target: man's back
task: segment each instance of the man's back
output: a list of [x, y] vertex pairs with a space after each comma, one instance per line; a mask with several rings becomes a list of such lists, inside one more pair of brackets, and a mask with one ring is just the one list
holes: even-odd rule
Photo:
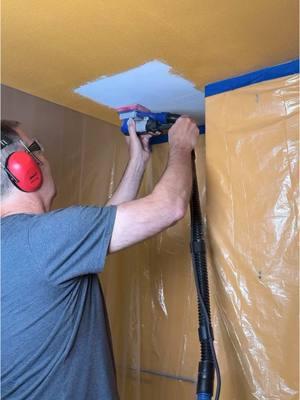
[[[80, 207], [74, 207], [67, 209], [40, 215], [20, 214], [11, 215], [2, 219], [1, 233], [2, 247], [2, 292], [1, 296], [2, 312], [2, 399], [37, 399], [58, 400], [65, 399], [80, 400], [84, 399], [95, 400], [117, 398], [111, 350], [107, 334], [105, 308], [96, 272], [101, 270], [106, 254], [115, 214], [114, 208]], [[88, 217], [88, 223], [83, 223]]]

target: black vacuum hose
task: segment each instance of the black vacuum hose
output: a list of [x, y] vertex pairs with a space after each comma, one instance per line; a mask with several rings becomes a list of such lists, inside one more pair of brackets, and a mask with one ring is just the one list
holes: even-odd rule
[[210, 400], [213, 394], [214, 384], [214, 377], [215, 369], [217, 370], [218, 386], [216, 399], [219, 398], [220, 386], [220, 374], [213, 343], [213, 332], [211, 322], [208, 277], [207, 269], [205, 240], [197, 180], [195, 160], [195, 154], [193, 150], [192, 155], [192, 171], [193, 175], [192, 192], [190, 203], [191, 225], [191, 251], [198, 298], [199, 334], [199, 339], [201, 343], [201, 359], [199, 363], [197, 389], [197, 395], [199, 400]]

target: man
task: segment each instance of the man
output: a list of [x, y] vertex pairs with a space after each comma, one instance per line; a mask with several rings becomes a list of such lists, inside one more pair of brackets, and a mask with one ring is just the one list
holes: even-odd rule
[[135, 200], [142, 176], [149, 157], [149, 135], [140, 140], [136, 134], [134, 122], [129, 125], [130, 160], [118, 188], [105, 207], [84, 207], [76, 206], [59, 210], [49, 211], [55, 194], [55, 187], [48, 162], [39, 144], [28, 137], [17, 124], [3, 122], [1, 144], [1, 213], [2, 261], [2, 399], [26, 400], [112, 400], [118, 397], [104, 305], [97, 275], [103, 269], [107, 252], [111, 253], [132, 245], [159, 232], [175, 223], [184, 216], [188, 206], [191, 190], [192, 177], [191, 166], [191, 151], [195, 147], [198, 136], [197, 125], [187, 117], [181, 117], [169, 131], [169, 157], [166, 170], [152, 192], [144, 198]]

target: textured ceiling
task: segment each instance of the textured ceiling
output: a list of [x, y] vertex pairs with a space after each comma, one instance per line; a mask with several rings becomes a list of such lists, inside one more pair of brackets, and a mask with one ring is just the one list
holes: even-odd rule
[[101, 0], [2, 0], [2, 83], [15, 88], [76, 110], [114, 123], [118, 121], [116, 114], [111, 110], [73, 93], [74, 89], [87, 82], [92, 81], [103, 75], [110, 75], [124, 71], [154, 59], [162, 60], [173, 67], [175, 71], [193, 82], [200, 90], [207, 83], [292, 59], [298, 57], [298, 0]]

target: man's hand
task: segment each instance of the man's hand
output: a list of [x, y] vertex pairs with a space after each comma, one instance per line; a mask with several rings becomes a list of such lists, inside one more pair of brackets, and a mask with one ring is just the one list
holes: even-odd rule
[[149, 141], [152, 135], [148, 134], [138, 136], [136, 132], [134, 119], [129, 119], [128, 125], [129, 137], [125, 137], [129, 147], [130, 160], [142, 165], [145, 167], [150, 158], [151, 151]]
[[128, 127], [129, 133], [129, 137], [125, 137], [129, 147], [130, 158], [124, 174], [117, 188], [110, 199], [108, 201], [106, 205], [118, 205], [135, 199], [137, 195], [144, 172], [151, 153], [149, 144], [150, 134], [148, 134], [138, 137], [136, 133], [134, 120], [131, 119]]
[[168, 133], [170, 150], [184, 150], [191, 151], [195, 148], [199, 134], [199, 130], [196, 124], [193, 120], [186, 116], [181, 116], [176, 122], [170, 129]]

